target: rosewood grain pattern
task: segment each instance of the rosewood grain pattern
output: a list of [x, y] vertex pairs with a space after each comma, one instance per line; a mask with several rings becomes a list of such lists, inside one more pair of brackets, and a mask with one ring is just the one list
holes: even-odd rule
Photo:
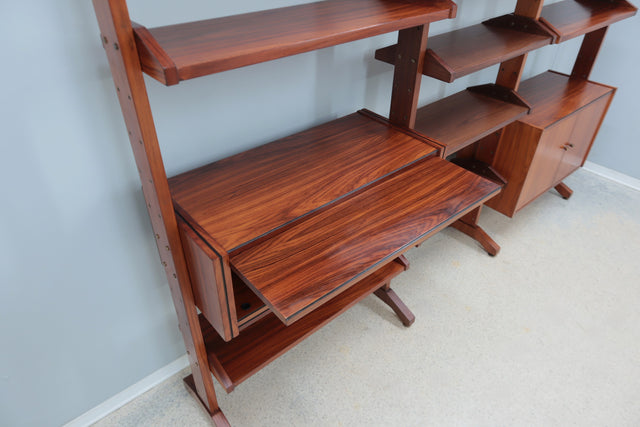
[[219, 366], [211, 366], [212, 371], [217, 371], [231, 381], [223, 386], [229, 391], [255, 373], [355, 304], [369, 295], [406, 269], [400, 262], [390, 262], [380, 269], [363, 279], [340, 295], [290, 326], [285, 326], [275, 315], [271, 314], [245, 329], [238, 337], [229, 342], [224, 342], [207, 323], [205, 319], [201, 318], [202, 327], [207, 349], [211, 360], [216, 360]]
[[418, 109], [415, 130], [427, 136], [436, 140], [445, 146], [444, 158], [449, 155], [509, 124], [527, 114], [528, 108], [499, 100], [465, 90]]
[[[430, 37], [428, 42], [423, 74], [447, 82], [452, 82], [456, 79], [482, 69], [518, 56], [535, 49], [548, 45], [552, 42], [553, 37], [484, 24], [478, 24], [447, 33]], [[376, 59], [394, 64], [395, 45], [376, 51]]]
[[519, 93], [532, 104], [532, 112], [521, 120], [526, 123], [541, 128], [547, 127], [570, 114], [582, 108], [597, 99], [613, 91], [612, 87], [580, 79], [573, 79], [563, 74], [552, 72], [546, 72], [525, 81], [521, 84]]
[[435, 154], [436, 149], [370, 118], [356, 113], [309, 130], [253, 149], [169, 179], [175, 204], [181, 213], [190, 223], [199, 225], [204, 240], [215, 240], [230, 252], [239, 247], [334, 201], [415, 161]]
[[362, 191], [347, 200], [335, 203], [331, 207], [256, 245], [231, 255], [231, 266], [256, 292], [286, 324], [290, 324], [311, 310], [343, 291], [358, 280], [428, 237], [499, 191], [499, 186], [439, 158], [434, 157], [416, 163]]
[[540, 20], [559, 36], [555, 43], [560, 43], [575, 37], [594, 31], [635, 15], [638, 9], [628, 2], [623, 0], [606, 1], [602, 0], [565, 0], [560, 2], [548, 5], [543, 7]]
[[[310, 51], [416, 26], [455, 16], [455, 4], [449, 0], [435, 0], [416, 2], [397, 0], [328, 0], [318, 2], [206, 20], [148, 29], [158, 47], [146, 50], [147, 54], [163, 50], [177, 67], [179, 80], [184, 80]], [[171, 83], [163, 79], [158, 79], [167, 85]], [[143, 65], [154, 61], [142, 60]]]

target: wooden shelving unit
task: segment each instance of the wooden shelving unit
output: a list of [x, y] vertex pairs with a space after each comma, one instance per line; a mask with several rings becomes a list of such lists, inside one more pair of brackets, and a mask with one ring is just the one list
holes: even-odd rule
[[[428, 40], [429, 23], [455, 16], [456, 6], [451, 0], [330, 0], [258, 12], [149, 29], [130, 20], [125, 0], [93, 0], [106, 52], [139, 173], [162, 265], [165, 269], [192, 370], [184, 382], [204, 406], [216, 426], [230, 425], [218, 405], [212, 375], [229, 391], [366, 296], [374, 294], [392, 308], [406, 327], [416, 318], [389, 285], [392, 279], [409, 267], [403, 253], [449, 225], [476, 239], [491, 256], [500, 248], [477, 224], [484, 203], [510, 215], [553, 185], [567, 198], [571, 191], [560, 181], [583, 162], [615, 90], [587, 80], [608, 25], [635, 14], [636, 8], [625, 1], [570, 0], [543, 8], [541, 0], [519, 0], [514, 13]], [[394, 31], [398, 31], [398, 44], [378, 50], [375, 57], [395, 65], [389, 119], [364, 110], [170, 178], [166, 175], [142, 73], [146, 73], [165, 85]], [[519, 85], [528, 51], [586, 33], [572, 76], [548, 73]], [[448, 82], [496, 63], [502, 63], [496, 84], [474, 87], [421, 108], [417, 106], [422, 73]]]

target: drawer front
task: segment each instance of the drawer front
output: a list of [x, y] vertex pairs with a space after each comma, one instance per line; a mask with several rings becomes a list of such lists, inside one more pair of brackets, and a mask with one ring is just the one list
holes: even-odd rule
[[586, 107], [573, 114], [576, 115], [575, 125], [566, 146], [566, 151], [563, 156], [555, 176], [554, 184], [561, 181], [583, 164], [587, 156], [601, 124], [613, 94], [610, 94], [595, 101]]
[[533, 159], [518, 201], [516, 211], [530, 202], [553, 186], [555, 182], [555, 178], [565, 153], [565, 147], [569, 142], [576, 122], [577, 116], [572, 114], [544, 130], [541, 136]]

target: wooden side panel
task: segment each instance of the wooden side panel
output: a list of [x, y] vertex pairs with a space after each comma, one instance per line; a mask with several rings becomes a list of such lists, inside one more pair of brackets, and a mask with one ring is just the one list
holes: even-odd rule
[[528, 175], [516, 207], [516, 211], [524, 206], [555, 185], [555, 180], [556, 173], [566, 151], [575, 124], [576, 116], [572, 115], [545, 129], [540, 139], [534, 159], [531, 164]]
[[186, 223], [180, 220], [179, 224], [181, 237], [190, 274], [196, 305], [202, 312], [209, 322], [226, 342], [238, 335], [238, 330], [232, 281], [228, 264], [228, 258], [223, 258], [212, 250]]
[[528, 171], [535, 154], [538, 142], [543, 130], [518, 121], [508, 126], [503, 130], [492, 165], [497, 172], [504, 177], [507, 183], [500, 194], [488, 201], [486, 205], [508, 216], [512, 217], [515, 212], [519, 196], [526, 179]]
[[571, 74], [572, 78], [588, 79], [594, 65], [608, 29], [608, 27], [604, 27], [585, 35], [579, 52]]

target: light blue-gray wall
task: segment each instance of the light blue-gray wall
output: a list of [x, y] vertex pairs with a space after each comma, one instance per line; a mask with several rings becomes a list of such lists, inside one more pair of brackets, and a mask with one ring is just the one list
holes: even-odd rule
[[[2, 207], [0, 217], [0, 426], [58, 426], [76, 417], [184, 354], [184, 350], [171, 300], [154, 244], [136, 172], [90, 0], [0, 2], [2, 53], [1, 79], [2, 83], [0, 169]], [[147, 83], [168, 172], [174, 174], [365, 107], [387, 115], [393, 68], [373, 59], [374, 50], [395, 40], [392, 34], [185, 82], [169, 89], [148, 78]], [[589, 160], [640, 179], [638, 132], [638, 86], [640, 22], [637, 18], [612, 27], [593, 78], [621, 87]], [[152, 26], [299, 3], [294, 0], [249, 0], [242, 2], [193, 0], [186, 2], [130, 0], [131, 18]], [[457, 20], [432, 25], [431, 35], [514, 10], [515, 0], [485, 1], [462, 0]], [[560, 71], [569, 71], [578, 45], [571, 42], [560, 49], [549, 46], [531, 55], [526, 75], [540, 73], [556, 64]], [[496, 78], [496, 66], [448, 85], [424, 78], [420, 104]]]

